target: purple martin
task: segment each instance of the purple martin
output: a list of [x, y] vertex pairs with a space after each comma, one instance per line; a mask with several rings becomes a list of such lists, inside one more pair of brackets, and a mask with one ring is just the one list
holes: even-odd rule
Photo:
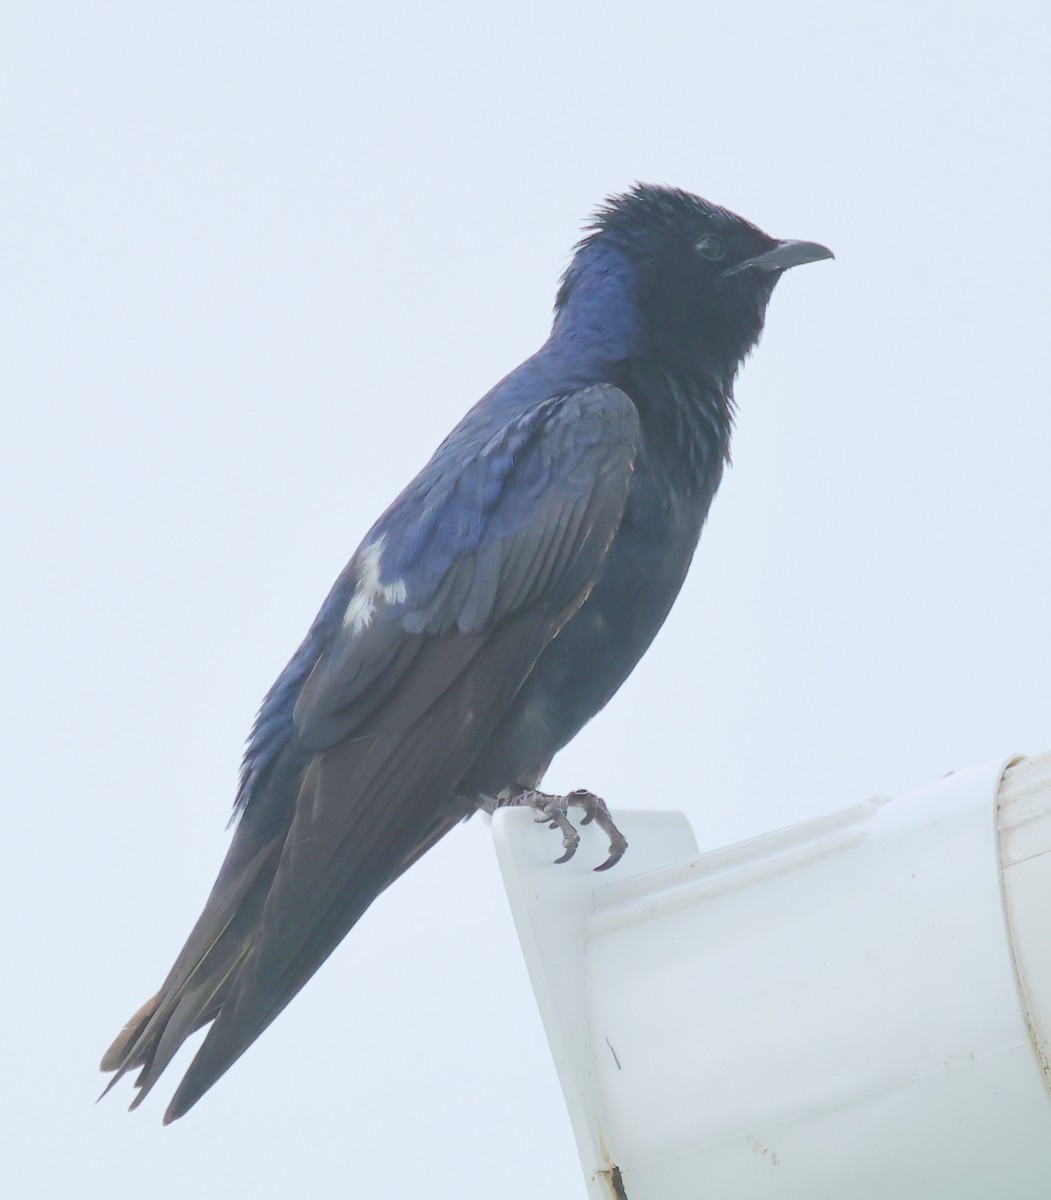
[[833, 256], [816, 243], [775, 239], [731, 212], [678, 189], [640, 185], [598, 209], [560, 284], [549, 340], [470, 409], [422, 470], [375, 523], [334, 585], [302, 643], [261, 704], [243, 760], [232, 843], [206, 904], [161, 989], [132, 1017], [103, 1058], [102, 1070], [137, 1074], [137, 1106], [192, 1031], [211, 1026], [166, 1112], [165, 1122], [179, 1118], [218, 1080], [293, 998], [382, 891], [467, 815], [504, 804], [528, 803], [563, 834], [564, 861], [579, 840], [568, 814], [576, 804], [608, 834], [611, 866], [626, 847], [601, 800], [584, 791], [558, 798], [536, 791], [552, 758], [611, 698], [649, 646], [679, 592], [729, 455], [735, 374], [759, 338], [773, 287], [787, 268]]

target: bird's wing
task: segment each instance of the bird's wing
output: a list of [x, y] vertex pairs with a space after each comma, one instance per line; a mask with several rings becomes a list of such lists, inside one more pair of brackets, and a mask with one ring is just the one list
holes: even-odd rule
[[298, 789], [291, 819], [270, 851], [265, 898], [255, 924], [222, 957], [223, 975], [207, 993], [209, 1008], [183, 1014], [178, 1039], [170, 1029], [162, 1053], [128, 1052], [126, 1060], [147, 1063], [138, 1081], [145, 1094], [190, 1028], [216, 1018], [172, 1102], [166, 1120], [183, 1114], [274, 1019], [381, 891], [463, 814], [452, 802], [460, 779], [495, 727], [543, 649], [592, 589], [622, 517], [638, 441], [637, 413], [620, 390], [599, 385], [547, 400], [473, 441], [449, 442], [378, 523], [348, 569], [355, 584], [335, 629], [298, 693], [293, 713], [298, 740], [311, 754]]

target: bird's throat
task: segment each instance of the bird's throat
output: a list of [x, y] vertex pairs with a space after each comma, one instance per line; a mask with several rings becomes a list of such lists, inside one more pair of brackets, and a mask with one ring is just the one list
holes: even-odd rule
[[729, 460], [734, 411], [732, 380], [722, 380], [696, 372], [674, 371], [648, 360], [637, 360], [627, 365], [623, 377], [614, 381], [632, 398], [638, 410], [644, 438], [678, 486], [690, 493], [714, 491], [724, 466]]

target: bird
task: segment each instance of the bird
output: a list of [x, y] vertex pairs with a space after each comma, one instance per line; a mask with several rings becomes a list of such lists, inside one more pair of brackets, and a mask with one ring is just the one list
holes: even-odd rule
[[463, 819], [508, 804], [528, 805], [563, 835], [561, 862], [575, 852], [580, 834], [568, 816], [576, 808], [608, 834], [610, 868], [627, 848], [604, 801], [583, 788], [562, 798], [538, 790], [551, 759], [614, 695], [651, 643], [680, 591], [729, 456], [736, 375], [760, 337], [773, 288], [786, 269], [834, 256], [820, 243], [775, 239], [731, 211], [678, 188], [642, 183], [606, 199], [593, 214], [559, 283], [549, 339], [467, 411], [430, 460], [373, 525], [332, 588], [301, 644], [261, 703], [246, 746], [235, 802], [231, 843], [207, 902], [161, 988], [126, 1024], [101, 1061], [113, 1084], [135, 1070], [136, 1108], [193, 1031], [210, 1026], [164, 1114], [165, 1124], [184, 1115], [265, 1030], [323, 963], [377, 896]]

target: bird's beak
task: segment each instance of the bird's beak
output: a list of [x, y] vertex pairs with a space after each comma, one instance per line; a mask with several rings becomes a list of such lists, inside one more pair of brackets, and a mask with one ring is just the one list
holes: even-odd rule
[[754, 269], [764, 271], [778, 271], [811, 262], [834, 258], [833, 253], [825, 246], [812, 242], [793, 240], [782, 240], [771, 250], [730, 267], [722, 273], [727, 276], [739, 273], [747, 269]]

